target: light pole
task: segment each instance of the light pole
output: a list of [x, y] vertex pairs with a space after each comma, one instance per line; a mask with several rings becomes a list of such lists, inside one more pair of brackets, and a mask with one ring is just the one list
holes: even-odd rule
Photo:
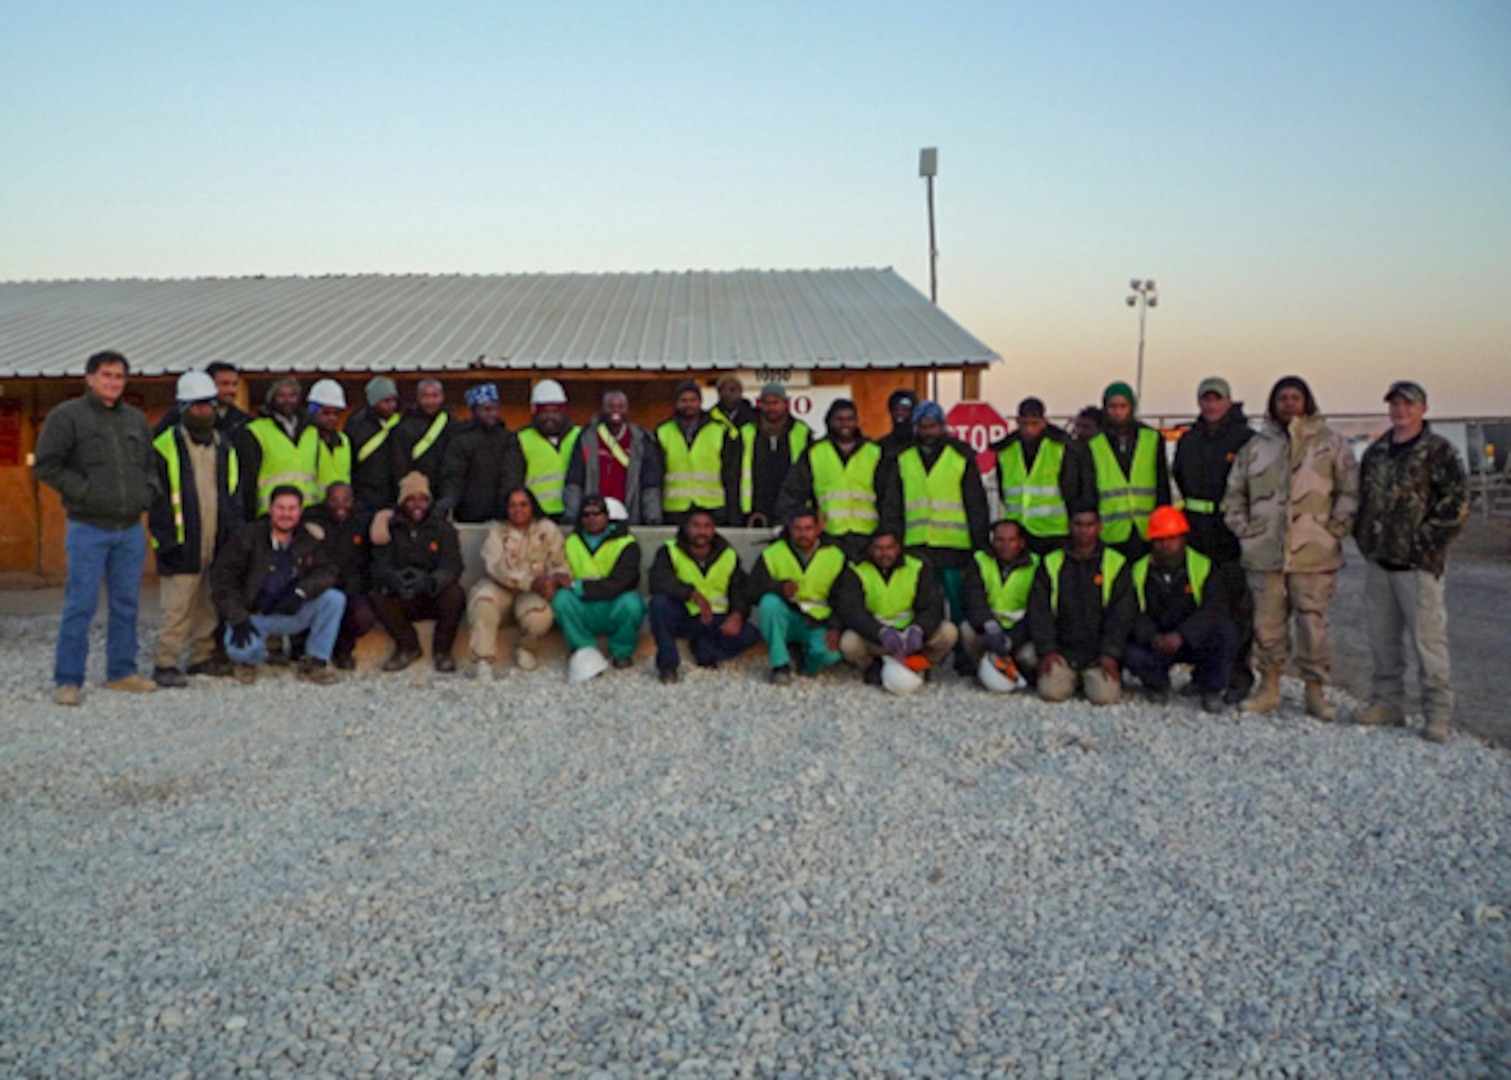
[[[934, 205], [934, 179], [937, 175], [938, 161], [938, 150], [932, 147], [921, 149], [919, 161], [919, 176], [926, 179], [926, 192], [929, 236], [930, 300], [937, 305], [937, 266], [938, 252], [936, 240]], [[938, 396], [938, 377], [937, 371], [932, 374], [933, 391], [931, 395], [936, 401]]]
[[1142, 401], [1142, 379], [1144, 367], [1145, 323], [1148, 309], [1158, 306], [1158, 295], [1155, 281], [1151, 279], [1132, 279], [1129, 286], [1134, 292], [1126, 298], [1127, 306], [1139, 308], [1139, 338], [1137, 375], [1135, 393], [1138, 400]]

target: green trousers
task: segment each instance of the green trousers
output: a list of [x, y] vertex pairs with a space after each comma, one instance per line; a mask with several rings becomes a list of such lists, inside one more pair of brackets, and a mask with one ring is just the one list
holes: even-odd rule
[[627, 592], [612, 600], [586, 601], [568, 589], [557, 590], [551, 602], [552, 610], [569, 646], [573, 651], [586, 647], [597, 647], [597, 636], [607, 636], [611, 656], [615, 659], [627, 659], [634, 655], [645, 610], [644, 598], [637, 592]]
[[790, 645], [796, 644], [805, 647], [805, 669], [810, 675], [840, 661], [841, 655], [828, 649], [825, 640], [827, 627], [811, 625], [807, 619], [775, 594], [769, 593], [761, 597], [755, 615], [757, 627], [767, 644], [771, 667], [776, 668], [791, 664]]

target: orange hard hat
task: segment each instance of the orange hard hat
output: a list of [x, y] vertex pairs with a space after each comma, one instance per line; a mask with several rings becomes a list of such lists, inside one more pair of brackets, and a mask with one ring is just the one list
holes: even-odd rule
[[1155, 509], [1150, 516], [1147, 535], [1150, 540], [1177, 536], [1189, 533], [1189, 524], [1183, 512], [1174, 506], [1162, 506]]

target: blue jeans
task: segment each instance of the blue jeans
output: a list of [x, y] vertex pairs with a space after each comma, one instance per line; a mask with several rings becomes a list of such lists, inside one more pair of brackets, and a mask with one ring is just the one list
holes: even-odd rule
[[346, 597], [339, 589], [331, 588], [301, 606], [294, 615], [255, 614], [250, 617], [254, 630], [251, 642], [240, 648], [231, 643], [231, 627], [226, 630], [227, 655], [234, 663], [252, 665], [264, 664], [267, 656], [266, 640], [269, 635], [281, 635], [286, 638], [308, 631], [309, 635], [305, 648], [307, 655], [322, 662], [330, 662], [346, 605]]
[[678, 637], [688, 638], [695, 661], [701, 666], [714, 667], [722, 660], [732, 659], [760, 641], [756, 627], [747, 620], [737, 635], [725, 636], [720, 630], [729, 618], [728, 614], [715, 616], [711, 624], [705, 626], [698, 617], [687, 612], [685, 605], [663, 594], [651, 595], [649, 607], [652, 632], [657, 644], [656, 664], [658, 671], [676, 671], [680, 665], [680, 655], [677, 644]]
[[101, 585], [105, 584], [108, 607], [107, 638], [107, 681], [114, 681], [136, 674], [138, 645], [137, 628], [138, 600], [147, 548], [145, 536], [139, 522], [118, 531], [71, 520], [66, 525], [65, 551], [68, 565], [63, 613], [55, 652], [55, 685], [83, 685], [89, 649], [88, 631], [97, 609]]

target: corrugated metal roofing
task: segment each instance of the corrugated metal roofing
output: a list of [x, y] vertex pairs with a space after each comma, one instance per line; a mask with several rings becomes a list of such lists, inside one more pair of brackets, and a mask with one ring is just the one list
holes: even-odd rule
[[250, 371], [339, 372], [493, 369], [691, 371], [708, 369], [961, 367], [989, 364], [998, 356], [890, 269], [648, 272], [644, 273], [281, 277], [162, 280], [91, 280], [0, 283], [0, 378], [77, 376], [91, 352], [115, 348], [131, 360], [133, 373], [173, 375], [221, 358]]

